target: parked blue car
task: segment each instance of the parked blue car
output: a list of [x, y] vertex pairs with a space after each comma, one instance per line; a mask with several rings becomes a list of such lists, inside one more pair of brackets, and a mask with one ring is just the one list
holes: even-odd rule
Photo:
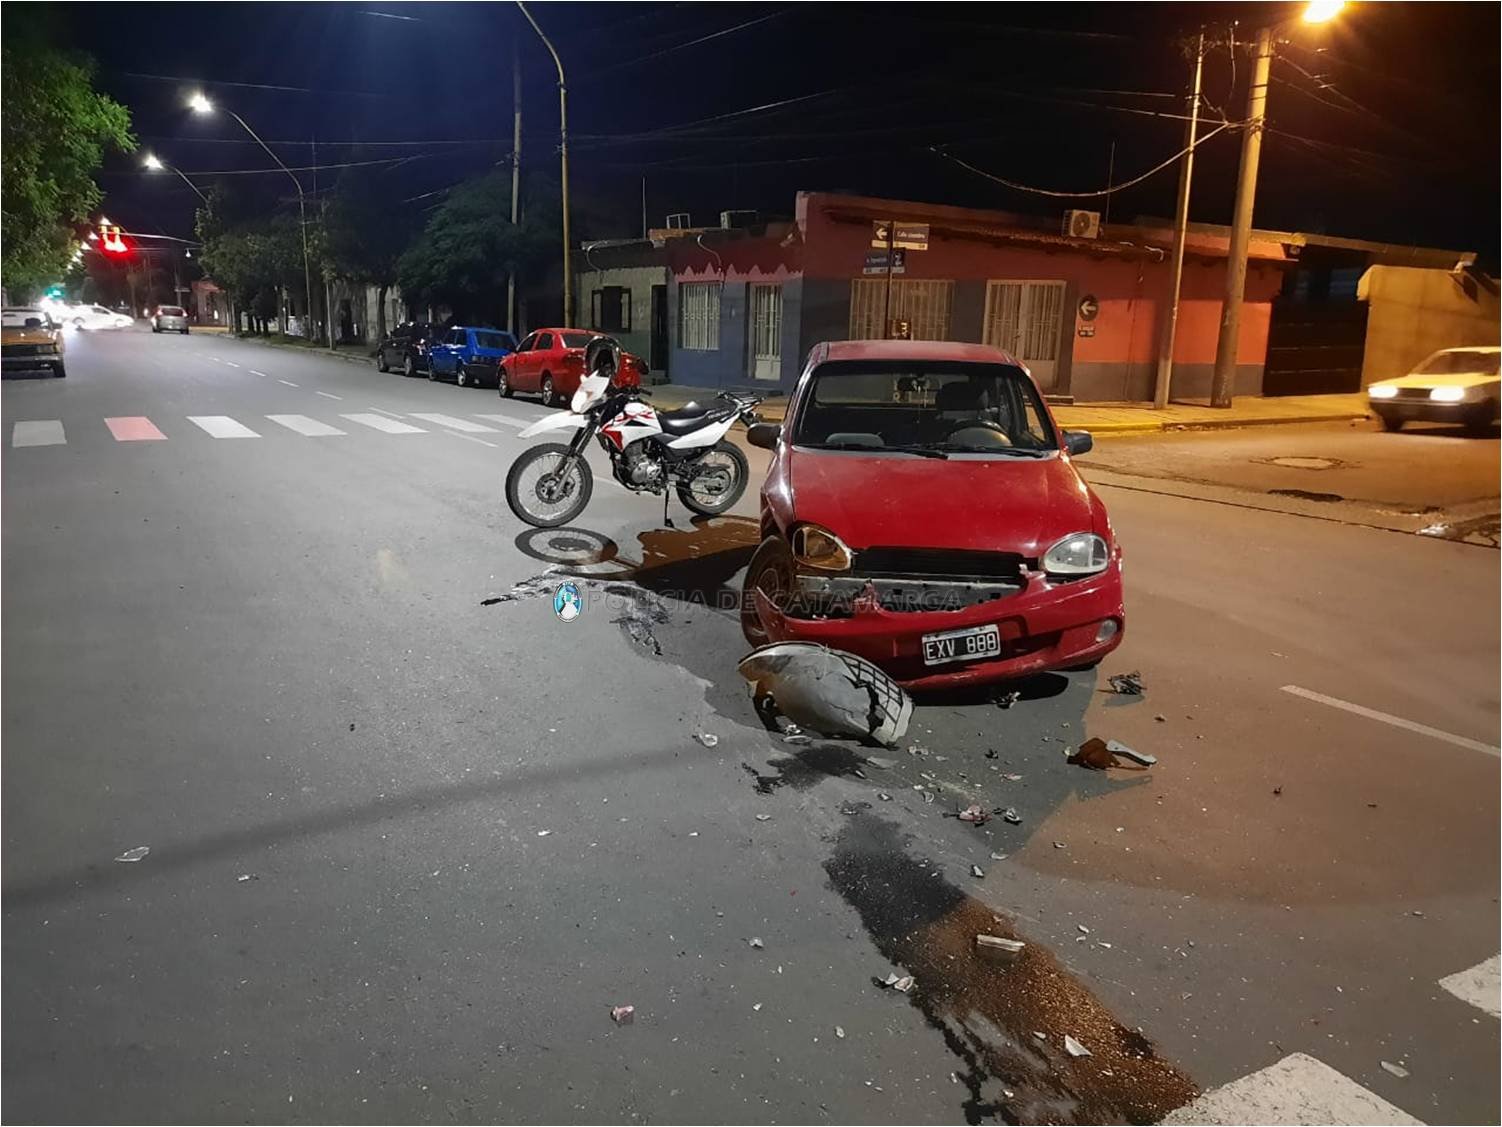
[[454, 326], [431, 348], [429, 358], [429, 378], [434, 381], [452, 378], [459, 387], [481, 386], [496, 387], [497, 366], [501, 358], [516, 350], [516, 340], [510, 332], [487, 327]]

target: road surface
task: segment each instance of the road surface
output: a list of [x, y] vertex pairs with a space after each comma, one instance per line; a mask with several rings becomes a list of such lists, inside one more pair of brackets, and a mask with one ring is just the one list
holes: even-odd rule
[[[699, 528], [604, 481], [576, 531], [529, 533], [505, 510], [500, 483], [539, 405], [217, 336], [158, 337], [136, 331], [75, 337], [66, 381], [8, 380], [3, 387], [4, 1117], [35, 1122], [539, 1122], [1154, 1121], [1220, 1084], [1233, 1122], [1268, 1122], [1255, 1094], [1268, 1088], [1316, 1122], [1339, 1113], [1442, 1124], [1498, 1121], [1498, 555], [1478, 546], [1102, 483], [1126, 555], [1128, 636], [1098, 673], [1038, 677], [1008, 711], [980, 698], [920, 702], [907, 743], [927, 754], [784, 743], [758, 725], [733, 665], [745, 650], [728, 598], [754, 545], [754, 502]], [[560, 623], [546, 595], [481, 605], [560, 563], [594, 574], [579, 621]], [[1098, 774], [1065, 764], [1062, 752], [1089, 734], [1115, 738], [1159, 757], [1151, 771]], [[1027, 942], [1014, 964], [978, 962], [972, 936], [983, 930]], [[943, 815], [971, 798], [1021, 815], [975, 828]], [[1148, 687], [1142, 699], [1103, 693], [1107, 675], [1137, 669]], [[909, 995], [878, 985], [889, 973], [917, 978]]]

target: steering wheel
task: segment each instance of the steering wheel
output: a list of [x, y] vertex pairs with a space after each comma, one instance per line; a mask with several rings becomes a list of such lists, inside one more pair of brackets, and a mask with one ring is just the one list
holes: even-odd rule
[[986, 419], [961, 420], [944, 435], [944, 442], [950, 442], [956, 435], [969, 431], [977, 431], [997, 441], [995, 445], [1009, 448], [1015, 444], [1004, 427], [992, 420]]

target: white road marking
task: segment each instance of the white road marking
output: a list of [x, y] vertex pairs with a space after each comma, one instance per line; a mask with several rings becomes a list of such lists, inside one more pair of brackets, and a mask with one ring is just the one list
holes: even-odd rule
[[35, 421], [19, 421], [14, 424], [12, 435], [12, 447], [42, 446], [66, 444], [66, 437], [60, 420], [37, 420]]
[[376, 407], [370, 407], [369, 410], [373, 411], [386, 416], [397, 419], [401, 419], [405, 416]]
[[1446, 742], [1457, 746], [1495, 756], [1502, 757], [1502, 749], [1465, 737], [1456, 735], [1399, 717], [1291, 685], [1284, 685], [1282, 691], [1396, 727]]
[[500, 414], [477, 414], [475, 417], [519, 428], [524, 428], [530, 425], [533, 420], [522, 419]]
[[104, 422], [116, 440], [122, 442], [167, 440], [167, 436], [154, 425], [148, 417], [106, 417]]
[[1163, 1118], [1162, 1124], [1228, 1125], [1233, 1124], [1423, 1125], [1406, 1112], [1316, 1059], [1297, 1052], [1263, 1069], [1208, 1092]]
[[215, 438], [257, 438], [261, 436], [229, 416], [189, 416], [188, 420], [196, 425]]
[[299, 414], [276, 414], [265, 416], [271, 421], [305, 436], [339, 436], [348, 433], [330, 425]]
[[252, 369], [247, 369], [250, 373], [259, 377], [266, 378], [268, 374]]
[[451, 430], [444, 430], [443, 433], [483, 445], [492, 448], [497, 448], [495, 444], [469, 434]]
[[299, 385], [290, 381], [283, 379], [278, 379], [278, 382], [290, 387], [299, 387]]
[[379, 414], [359, 413], [341, 415], [341, 417], [386, 433], [396, 434], [415, 433], [424, 433], [423, 428], [418, 428], [401, 421], [391, 419]]
[[323, 391], [316, 391], [315, 393], [321, 396], [335, 400], [342, 400], [343, 397]]
[[471, 422], [454, 416], [438, 413], [412, 413], [411, 417], [453, 430], [469, 433], [495, 433], [494, 428]]
[[1502, 976], [1499, 972], [1499, 961], [1502, 957], [1495, 955], [1474, 967], [1440, 979], [1439, 985], [1454, 996], [1496, 1017], [1502, 1017], [1499, 1007], [1499, 999], [1502, 995]]

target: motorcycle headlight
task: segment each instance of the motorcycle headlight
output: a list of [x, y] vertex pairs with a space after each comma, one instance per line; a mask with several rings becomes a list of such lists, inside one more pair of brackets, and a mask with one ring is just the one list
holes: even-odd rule
[[792, 534], [792, 552], [795, 560], [799, 565], [814, 569], [830, 571], [844, 571], [850, 568], [852, 561], [852, 553], [834, 533], [818, 525], [805, 524], [797, 527]]
[[1104, 538], [1091, 533], [1079, 532], [1065, 537], [1055, 543], [1045, 554], [1042, 561], [1044, 570], [1050, 575], [1071, 577], [1095, 574], [1105, 569], [1109, 561], [1109, 551]]

